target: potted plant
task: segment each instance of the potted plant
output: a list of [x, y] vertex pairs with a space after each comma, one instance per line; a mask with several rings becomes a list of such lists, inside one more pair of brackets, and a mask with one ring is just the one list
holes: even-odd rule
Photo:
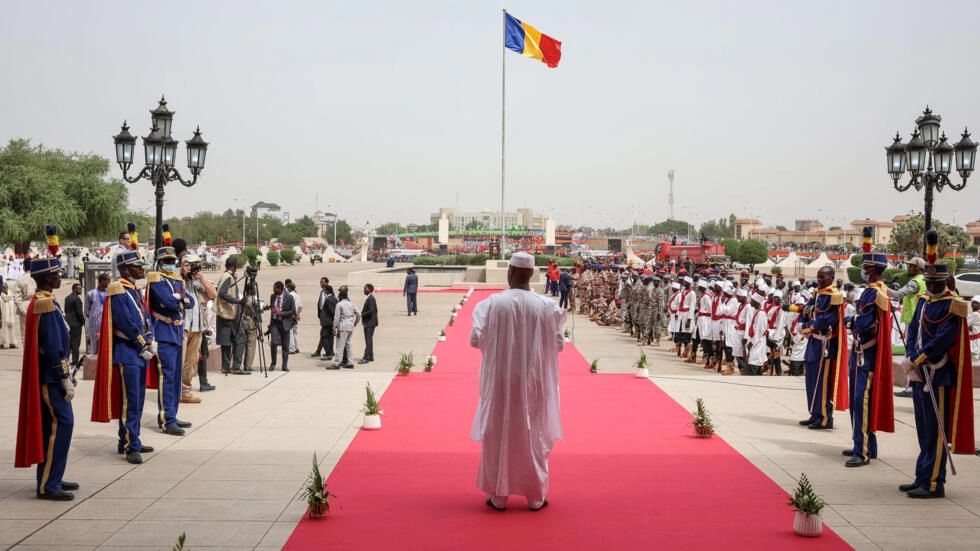
[[308, 507], [308, 514], [310, 519], [321, 519], [325, 517], [329, 511], [329, 499], [334, 496], [327, 488], [319, 469], [316, 453], [314, 453], [313, 466], [301, 496], [307, 501]]
[[796, 511], [793, 527], [795, 534], [806, 537], [816, 537], [822, 533], [822, 518], [819, 514], [826, 503], [816, 495], [806, 475], [802, 473], [792, 497], [788, 502]]
[[648, 361], [645, 352], [641, 352], [640, 358], [635, 362], [634, 367], [636, 368], [635, 377], [640, 378], [649, 378]]
[[436, 363], [437, 359], [435, 355], [429, 355], [426, 359], [424, 366], [424, 372], [431, 372], [433, 367]]
[[563, 334], [564, 342], [568, 343], [571, 339], [571, 334], [570, 330], [566, 328]]
[[414, 367], [414, 359], [413, 352], [410, 351], [409, 353], [405, 354], [404, 353], [400, 354], [400, 358], [397, 367], [397, 371], [399, 375], [404, 376], [408, 375], [411, 371], [412, 367]]
[[696, 410], [694, 413], [695, 418], [693, 424], [697, 438], [710, 438], [714, 433], [714, 427], [709, 414], [704, 404], [703, 399], [697, 397], [696, 402]]
[[445, 331], [446, 330], [442, 329], [439, 334], [438, 337], [438, 341], [440, 342], [444, 342], [447, 340]]
[[593, 359], [590, 365], [590, 372], [593, 373], [597, 373], [599, 372], [598, 365], [599, 360], [597, 359]]
[[173, 546], [172, 551], [183, 551], [186, 540], [186, 533], [182, 532], [178, 538], [178, 540], [175, 546]]
[[453, 326], [456, 315], [454, 313], [450, 318], [448, 324], [449, 326]]
[[377, 430], [381, 428], [381, 416], [383, 412], [379, 408], [379, 404], [369, 382], [366, 387], [366, 400], [363, 408], [364, 418], [362, 424], [362, 428], [368, 430]]

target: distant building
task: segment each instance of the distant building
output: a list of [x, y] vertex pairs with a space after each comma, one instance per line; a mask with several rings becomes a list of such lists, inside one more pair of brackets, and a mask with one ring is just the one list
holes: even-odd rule
[[[828, 246], [850, 245], [858, 247], [863, 243], [863, 227], [869, 226], [873, 228], [873, 241], [877, 246], [889, 243], [892, 230], [900, 218], [907, 219], [907, 216], [897, 216], [891, 221], [883, 221], [868, 219], [859, 219], [851, 221], [850, 228], [841, 228], [829, 229], [821, 221], [813, 219], [795, 220], [794, 230], [789, 230], [763, 226], [759, 220], [752, 218], [736, 219], [734, 223], [736, 239], [757, 239], [778, 244], [786, 244]], [[980, 236], [980, 221], [978, 221], [978, 234]]]
[[965, 230], [970, 240], [970, 244], [973, 246], [980, 246], [980, 220], [966, 223]]
[[283, 212], [281, 206], [275, 203], [261, 202], [261, 201], [251, 206], [251, 216], [255, 218], [267, 216], [272, 216], [281, 219], [285, 223], [289, 223], [289, 214]]
[[[461, 230], [475, 222], [485, 228], [500, 228], [500, 211], [486, 209], [479, 211], [457, 211], [452, 208], [440, 208], [439, 211], [430, 215], [430, 224], [438, 224], [439, 219], [445, 216], [449, 221], [450, 228], [454, 230]], [[522, 208], [515, 211], [503, 213], [504, 227], [522, 226], [530, 230], [537, 230], [544, 231], [546, 222], [549, 218], [548, 214], [536, 213], [530, 209]]]

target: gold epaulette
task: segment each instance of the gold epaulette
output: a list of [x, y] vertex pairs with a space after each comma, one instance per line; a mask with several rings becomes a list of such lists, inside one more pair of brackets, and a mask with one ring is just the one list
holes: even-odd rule
[[890, 310], [891, 306], [888, 296], [886, 291], [878, 290], [876, 294], [876, 305], [882, 310], [886, 312]]
[[950, 312], [959, 317], [964, 318], [968, 316], [970, 308], [968, 302], [958, 298], [954, 298], [950, 307]]
[[108, 285], [106, 293], [107, 293], [107, 296], [111, 296], [120, 295], [125, 293], [125, 289], [121, 282], [117, 281], [113, 281]]
[[831, 305], [835, 305], [838, 306], [844, 304], [844, 295], [838, 292], [834, 292], [831, 296]]
[[146, 280], [148, 284], [162, 281], [163, 277], [163, 274], [157, 271], [156, 271], [146, 273]]
[[56, 308], [53, 295], [48, 297], [36, 297], [34, 305], [34, 314], [37, 315], [54, 312]]

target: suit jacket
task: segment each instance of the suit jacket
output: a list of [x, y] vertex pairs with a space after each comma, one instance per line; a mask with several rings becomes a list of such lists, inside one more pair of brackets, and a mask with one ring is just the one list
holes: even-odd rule
[[70, 293], [67, 297], [65, 303], [65, 310], [64, 314], [67, 322], [70, 327], [81, 327], [85, 325], [85, 320], [82, 301], [80, 296], [74, 293]]
[[568, 292], [571, 287], [571, 277], [568, 272], [562, 271], [559, 277], [559, 292]]
[[[285, 330], [291, 330], [296, 324], [295, 318], [296, 314], [295, 301], [288, 291], [283, 291], [282, 296], [281, 312], [278, 315]], [[274, 292], [270, 297], [269, 305], [271, 306], [269, 320], [270, 318], [270, 325], [278, 297]]]
[[329, 327], [333, 325], [334, 314], [338, 300], [335, 295], [331, 294], [326, 297], [321, 307], [319, 299], [317, 303], [318, 307], [318, 317], [321, 327]]
[[364, 327], [378, 327], [378, 310], [373, 293], [366, 297], [361, 312], [361, 321]]
[[418, 290], [418, 278], [417, 274], [408, 274], [405, 279], [403, 292], [407, 293], [416, 293]]

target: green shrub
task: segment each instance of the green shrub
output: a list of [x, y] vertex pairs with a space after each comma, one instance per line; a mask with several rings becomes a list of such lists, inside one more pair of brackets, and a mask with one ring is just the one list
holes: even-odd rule
[[851, 266], [860, 268], [863, 263], [863, 254], [853, 254], [850, 259]]
[[[246, 255], [240, 253], [233, 255], [236, 260], [238, 268], [242, 269], [246, 266], [249, 261]], [[223, 265], [222, 268], [223, 270]]]
[[246, 246], [243, 251], [244, 256], [247, 257], [250, 266], [255, 267], [257, 262], [257, 259], [260, 253], [258, 248], [254, 246]]
[[909, 280], [906, 270], [895, 268], [887, 268], [882, 275], [882, 279], [886, 284], [890, 285], [897, 282], [900, 286], [904, 286]]
[[280, 257], [283, 262], [290, 265], [294, 262], [296, 254], [294, 249], [290, 248], [286, 248], [280, 251]]
[[961, 256], [957, 256], [955, 259], [955, 263], [956, 267], [957, 270], [962, 269], [965, 264], [965, 258]]
[[781, 274], [782, 272], [782, 268], [778, 266], [773, 266], [771, 269], [771, 274]]
[[280, 258], [279, 252], [274, 250], [269, 250], [266, 255], [268, 261], [271, 266], [277, 266], [279, 262]]
[[847, 266], [847, 272], [848, 280], [852, 283], [857, 285], [863, 283], [861, 275], [861, 268], [854, 266]]
[[561, 257], [549, 255], [537, 255], [535, 258], [535, 265], [541, 267], [547, 266], [550, 261], [554, 261], [557, 266], [574, 266], [574, 259], [565, 257]]

